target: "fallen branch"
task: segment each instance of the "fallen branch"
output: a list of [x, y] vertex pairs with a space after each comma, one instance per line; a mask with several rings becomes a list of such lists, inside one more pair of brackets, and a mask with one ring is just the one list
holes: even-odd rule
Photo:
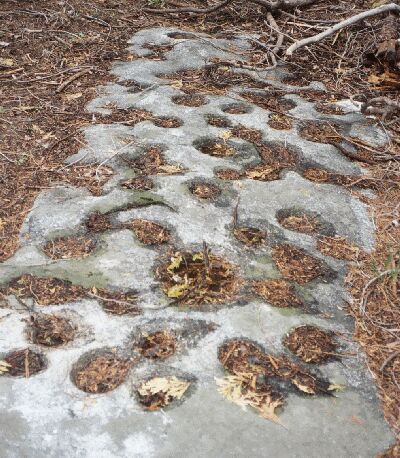
[[[265, 8], [270, 12], [281, 10], [292, 10], [299, 7], [310, 5], [317, 2], [319, 0], [279, 0], [275, 1], [263, 0], [249, 0], [249, 2], [257, 4]], [[235, 1], [236, 0], [223, 0], [223, 1], [207, 8], [196, 8], [192, 7], [174, 8], [163, 8], [159, 9], [153, 8], [143, 8], [142, 10], [146, 12], [161, 14], [168, 13], [183, 13], [204, 14], [208, 14], [216, 11]]]
[[143, 8], [143, 11], [147, 12], [158, 13], [188, 13], [203, 14], [207, 14], [216, 11], [221, 8], [222, 8], [232, 2], [234, 0], [223, 0], [223, 1], [207, 8], [194, 8], [190, 7], [182, 8], [169, 8], [163, 9], [147, 8]]
[[287, 49], [286, 54], [287, 56], [291, 56], [296, 50], [302, 47], [318, 42], [340, 30], [346, 27], [354, 24], [368, 17], [378, 15], [387, 12], [391, 11], [395, 11], [400, 12], [400, 6], [394, 3], [383, 5], [378, 7], [361, 13], [351, 17], [338, 23], [324, 31], [316, 35], [300, 40], [296, 42]]

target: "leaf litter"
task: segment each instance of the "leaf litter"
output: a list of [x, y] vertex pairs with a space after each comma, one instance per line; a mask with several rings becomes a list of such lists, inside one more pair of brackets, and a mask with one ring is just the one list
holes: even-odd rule
[[170, 298], [174, 299], [180, 304], [192, 306], [206, 304], [216, 304], [234, 301], [237, 297], [243, 281], [236, 274], [237, 266], [219, 256], [212, 254], [205, 243], [203, 251], [197, 252], [189, 252], [179, 251], [174, 253], [167, 262], [158, 267], [156, 271], [157, 276], [161, 283], [162, 290]]
[[331, 395], [333, 391], [337, 390], [339, 386], [331, 384], [320, 376], [297, 364], [285, 356], [277, 356], [267, 353], [259, 346], [250, 341], [242, 339], [231, 339], [222, 344], [218, 351], [218, 359], [229, 375], [216, 380], [218, 390], [226, 399], [243, 407], [250, 406], [256, 410], [262, 417], [279, 423], [279, 419], [276, 413], [276, 409], [284, 404], [287, 396], [292, 390], [308, 395]]
[[283, 343], [287, 348], [304, 362], [309, 363], [319, 364], [340, 356], [337, 352], [338, 345], [334, 339], [334, 332], [323, 330], [315, 326], [309, 325], [304, 325], [296, 328], [289, 333], [284, 339]]
[[192, 382], [172, 376], [165, 377], [154, 377], [142, 383], [137, 389], [137, 393], [140, 404], [147, 410], [154, 411], [170, 405], [172, 403], [181, 399], [187, 391]]

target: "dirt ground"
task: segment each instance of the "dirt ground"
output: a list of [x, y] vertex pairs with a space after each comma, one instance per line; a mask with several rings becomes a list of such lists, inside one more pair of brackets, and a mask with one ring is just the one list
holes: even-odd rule
[[[127, 40], [140, 29], [161, 25], [172, 25], [222, 36], [248, 31], [261, 34], [266, 44], [271, 38], [271, 31], [259, 7], [238, 1], [227, 8], [208, 15], [159, 15], [142, 12], [142, 7], [160, 3], [156, 1], [108, 0], [31, 1], [27, 0], [2, 0], [0, 8], [0, 262], [7, 259], [17, 250], [20, 227], [38, 193], [58, 183], [68, 183], [86, 188], [98, 195], [111, 173], [105, 166], [97, 175], [93, 166], [73, 165], [65, 169], [63, 161], [83, 147], [81, 128], [97, 121], [83, 109], [86, 103], [94, 97], [96, 85], [110, 81], [109, 70], [113, 61], [135, 58], [125, 51]], [[348, 286], [354, 299], [348, 305], [348, 311], [355, 319], [355, 337], [367, 353], [369, 367], [376, 380], [386, 418], [400, 439], [400, 308], [398, 271], [400, 262], [400, 182], [399, 141], [394, 140], [385, 151], [368, 151], [368, 161], [361, 164], [370, 169], [370, 177], [374, 180], [377, 199], [367, 199], [377, 231], [377, 246], [373, 254], [360, 256], [348, 274]], [[399, 97], [400, 75], [373, 57], [376, 38], [382, 27], [382, 18], [377, 17], [348, 28], [318, 44], [299, 50], [289, 62], [296, 81], [320, 80], [328, 87], [330, 100], [352, 97], [358, 100], [372, 94]], [[286, 38], [286, 43], [317, 33], [325, 26], [371, 6], [372, 1], [322, 1], [300, 11], [275, 17]], [[399, 139], [400, 119], [383, 120], [376, 119], [395, 138]], [[254, 47], [254, 66], [266, 66], [265, 50]], [[205, 5], [203, 0], [187, 2], [167, 2], [174, 5]], [[381, 456], [392, 457], [400, 455], [398, 446]], [[101, 122], [115, 122], [118, 117], [106, 117]]]

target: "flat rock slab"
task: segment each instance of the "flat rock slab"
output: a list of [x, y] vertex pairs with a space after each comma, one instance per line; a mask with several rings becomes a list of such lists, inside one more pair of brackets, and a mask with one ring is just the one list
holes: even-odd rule
[[[86, 146], [68, 160], [68, 164], [91, 164], [94, 168], [111, 167], [114, 174], [105, 185], [103, 194], [97, 197], [84, 188], [58, 186], [39, 195], [21, 230], [21, 249], [0, 266], [0, 287], [25, 274], [65, 280], [92, 291], [91, 296], [59, 304], [38, 305], [37, 296], [18, 298], [18, 288], [4, 298], [0, 314], [0, 360], [13, 350], [30, 348], [42, 355], [46, 365], [41, 372], [13, 378], [7, 371], [0, 378], [0, 427], [2, 432], [1, 457], [144, 457], [371, 457], [388, 447], [394, 438], [382, 416], [363, 353], [351, 339], [353, 323], [343, 310], [348, 296], [343, 284], [349, 263], [320, 253], [316, 233], [305, 234], [283, 227], [281, 215], [305, 215], [319, 220], [325, 236], [341, 236], [358, 249], [368, 251], [374, 248], [374, 228], [365, 204], [359, 198], [365, 190], [307, 180], [308, 168], [356, 179], [365, 173], [342, 153], [353, 148], [350, 140], [356, 138], [378, 146], [385, 143], [385, 135], [355, 110], [324, 115], [305, 95], [309, 92], [325, 94], [320, 82], [301, 87], [284, 83], [290, 75], [284, 67], [258, 73], [240, 66], [252, 56], [250, 38], [220, 39], [170, 28], [142, 30], [128, 42], [134, 60], [116, 63], [111, 71], [118, 81], [98, 88], [98, 97], [87, 105], [96, 122], [85, 129]], [[213, 253], [237, 266], [237, 274], [249, 286], [253, 281], [282, 279], [283, 272], [275, 262], [274, 249], [284, 245], [295, 246], [324, 266], [325, 274], [306, 282], [293, 281], [293, 287], [306, 303], [306, 308], [280, 308], [251, 294], [212, 306], [181, 307], [164, 293], [154, 272], [169, 247], [144, 245], [126, 224], [137, 219], [151, 220], [169, 229], [174, 250], [204, 252], [203, 241]], [[219, 347], [229, 339], [247, 339], [278, 358], [283, 354], [297, 364], [301, 363], [282, 343], [289, 330], [306, 323], [337, 333], [341, 357], [322, 364], [301, 366], [329, 382], [329, 386], [344, 386], [329, 397], [292, 389], [286, 392], [283, 406], [277, 410], [278, 423], [262, 418], [252, 406], [242, 408], [219, 393], [216, 381], [227, 375], [217, 356]], [[80, 365], [105, 349], [132, 359], [132, 347], [139, 337], [167, 329], [178, 337], [176, 350], [168, 359], [136, 359], [120, 386], [106, 393], [91, 394], [80, 390], [73, 380]], [[43, 246], [59, 237], [78, 237], [86, 235], [88, 218], [95, 213], [106, 215], [111, 225], [93, 235], [97, 248], [83, 259], [51, 259]], [[180, 400], [161, 410], [146, 411], [138, 400], [137, 391], [139, 384], [153, 377], [178, 377], [191, 383]], [[33, 345], [25, 326], [37, 313], [62, 316], [75, 324], [75, 338], [59, 347]], [[99, 299], [98, 289], [136, 291], [139, 315], [109, 315]], [[168, 168], [147, 172], [155, 187], [141, 191], [129, 189], [121, 183], [142, 174], [136, 161], [151, 148], [161, 151]], [[203, 93], [194, 107], [180, 99], [203, 91], [198, 85], [205, 67], [222, 60], [232, 80]], [[306, 122], [329, 123], [341, 131], [335, 145], [313, 141], [302, 133]], [[257, 228], [267, 234], [265, 243], [249, 248], [233, 236], [236, 226]], [[273, 173], [269, 179], [259, 179], [260, 148], [272, 151]], [[234, 136], [233, 127], [254, 129], [262, 136], [255, 142]], [[200, 198], [192, 190], [198, 184], [211, 186], [218, 191], [211, 199]], [[275, 155], [279, 148], [291, 152], [293, 160], [286, 165]], [[237, 172], [236, 180], [222, 180], [217, 173], [226, 168]], [[273, 127], [277, 116], [289, 122], [285, 129]], [[139, 122], [131, 122], [138, 110], [149, 115]], [[209, 144], [219, 144], [215, 155], [204, 153]], [[272, 96], [279, 104], [268, 106], [261, 102]], [[113, 123], [114, 114], [126, 114], [126, 119]], [[209, 122], [213, 117], [223, 118], [219, 127]], [[158, 120], [176, 120], [169, 129]], [[188, 81], [188, 74], [198, 71], [198, 77]], [[227, 147], [229, 155], [217, 153]]]

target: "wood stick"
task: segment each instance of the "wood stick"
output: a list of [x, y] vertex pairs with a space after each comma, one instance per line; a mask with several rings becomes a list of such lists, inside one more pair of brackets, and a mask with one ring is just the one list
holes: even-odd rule
[[300, 40], [296, 42], [287, 49], [286, 54], [287, 56], [291, 56], [296, 50], [302, 47], [318, 42], [340, 30], [346, 27], [354, 24], [368, 17], [378, 15], [387, 12], [391, 11], [395, 11], [400, 12], [400, 6], [394, 3], [383, 5], [378, 7], [358, 14], [340, 22], [331, 27], [324, 31], [316, 35]]

